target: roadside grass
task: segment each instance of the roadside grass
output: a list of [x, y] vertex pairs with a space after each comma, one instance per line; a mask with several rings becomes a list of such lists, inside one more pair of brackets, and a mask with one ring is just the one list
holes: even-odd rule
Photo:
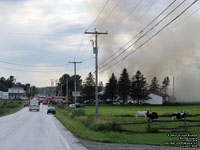
[[24, 101], [12, 100], [0, 100], [0, 117], [8, 115], [16, 112], [22, 109], [23, 107]]
[[[73, 110], [66, 112], [65, 107], [61, 108], [56, 106], [57, 113], [56, 116], [60, 122], [74, 134], [79, 137], [85, 139], [102, 142], [118, 143], [129, 144], [140, 144], [161, 145], [165, 145], [162, 143], [171, 141], [176, 142], [180, 142], [179, 137], [169, 137], [168, 134], [198, 134], [198, 145], [200, 145], [200, 127], [190, 128], [185, 132], [183, 129], [169, 130], [155, 130], [154, 134], [153, 132], [148, 132], [147, 128], [148, 124], [130, 125], [122, 125], [117, 128], [117, 130], [112, 130], [112, 126], [113, 122], [119, 123], [136, 122], [144, 122], [144, 116], [136, 120], [135, 115], [136, 111], [150, 110], [158, 113], [160, 117], [159, 116], [159, 120], [171, 120], [170, 114], [174, 112], [187, 111], [188, 115], [187, 119], [196, 120], [200, 120], [200, 116], [194, 116], [200, 113], [200, 105], [190, 105], [188, 106], [99, 106], [99, 118], [95, 120], [95, 106], [87, 106], [84, 108], [78, 109], [75, 111], [83, 111], [84, 113], [80, 116], [81, 112], [78, 112], [79, 116], [72, 116]], [[168, 122], [162, 123], [152, 123], [152, 129], [160, 128], [164, 127], [164, 128], [168, 127], [172, 128], [174, 127], [183, 126], [185, 122]], [[200, 122], [191, 123], [189, 121], [186, 125], [200, 125]], [[121, 130], [129, 130], [130, 132], [125, 131], [121, 132]], [[169, 144], [165, 146], [170, 146]]]

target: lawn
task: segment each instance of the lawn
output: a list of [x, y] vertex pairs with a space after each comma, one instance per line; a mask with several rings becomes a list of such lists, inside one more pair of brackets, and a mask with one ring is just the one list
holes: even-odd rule
[[16, 112], [23, 108], [24, 101], [12, 100], [0, 100], [0, 117], [3, 116], [11, 114]]
[[[99, 118], [97, 119], [94, 118], [95, 114], [95, 106], [87, 106], [81, 109], [76, 109], [79, 111], [78, 115], [72, 115], [73, 111], [66, 113], [65, 109], [57, 107], [57, 112], [56, 117], [70, 130], [79, 137], [86, 139], [103, 142], [109, 142], [129, 144], [145, 144], [162, 145], [166, 145], [166, 142], [186, 142], [183, 140], [179, 140], [180, 136], [170, 136], [174, 134], [176, 135], [181, 134], [185, 137], [185, 134], [198, 134], [199, 139], [200, 131], [198, 127], [187, 128], [186, 132], [182, 129], [177, 129], [165, 130], [161, 129], [157, 130], [157, 128], [175, 128], [179, 126], [183, 126], [184, 122], [158, 122], [150, 124], [152, 130], [148, 130], [148, 123], [144, 124], [130, 125], [120, 125], [117, 130], [113, 130], [113, 122], [120, 123], [136, 123], [145, 121], [144, 117], [137, 120], [135, 117], [136, 111], [150, 110], [154, 112], [157, 112], [159, 116], [158, 120], [171, 120], [170, 114], [174, 112], [186, 111], [188, 114], [187, 119], [194, 120], [200, 120], [200, 116], [197, 115], [200, 114], [200, 105], [176, 106], [136, 106], [99, 106]], [[195, 123], [191, 122], [187, 122], [187, 125], [200, 125], [200, 122]], [[200, 140], [198, 140], [198, 145], [200, 145]]]

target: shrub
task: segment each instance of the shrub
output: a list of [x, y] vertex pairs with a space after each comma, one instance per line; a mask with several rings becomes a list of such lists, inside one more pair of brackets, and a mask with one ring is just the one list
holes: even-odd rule
[[75, 109], [77, 110], [72, 111], [72, 117], [76, 117], [85, 116], [85, 111], [82, 109]]

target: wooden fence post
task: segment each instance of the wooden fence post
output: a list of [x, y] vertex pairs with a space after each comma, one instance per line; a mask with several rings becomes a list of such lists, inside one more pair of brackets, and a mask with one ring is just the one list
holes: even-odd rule
[[186, 117], [184, 117], [184, 130], [186, 131], [187, 126], [186, 125]]
[[112, 126], [114, 132], [116, 128], [116, 122], [115, 123], [114, 121]]
[[148, 122], [148, 130], [151, 131], [151, 119], [149, 119]]

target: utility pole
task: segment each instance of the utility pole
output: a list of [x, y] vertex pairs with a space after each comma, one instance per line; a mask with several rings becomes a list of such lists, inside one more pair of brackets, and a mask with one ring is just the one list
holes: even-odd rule
[[66, 111], [68, 111], [68, 77], [66, 77]]
[[96, 118], [98, 118], [98, 49], [97, 40], [98, 34], [108, 34], [108, 32], [100, 32], [96, 31], [96, 27], [94, 32], [89, 32], [85, 31], [85, 34], [95, 34], [95, 46], [93, 46], [93, 52], [95, 55], [96, 60], [95, 58], [96, 68], [95, 66], [96, 70], [95, 72], [96, 80], [95, 93], [96, 107]]
[[73, 61], [75, 62], [70, 62], [68, 63], [73, 63], [74, 65], [74, 75], [75, 75], [74, 79], [75, 77], [74, 82], [74, 90], [75, 96], [74, 96], [75, 98], [74, 102], [75, 100], [75, 110], [76, 108], [76, 64], [79, 63], [83, 63], [81, 62], [77, 62]]

